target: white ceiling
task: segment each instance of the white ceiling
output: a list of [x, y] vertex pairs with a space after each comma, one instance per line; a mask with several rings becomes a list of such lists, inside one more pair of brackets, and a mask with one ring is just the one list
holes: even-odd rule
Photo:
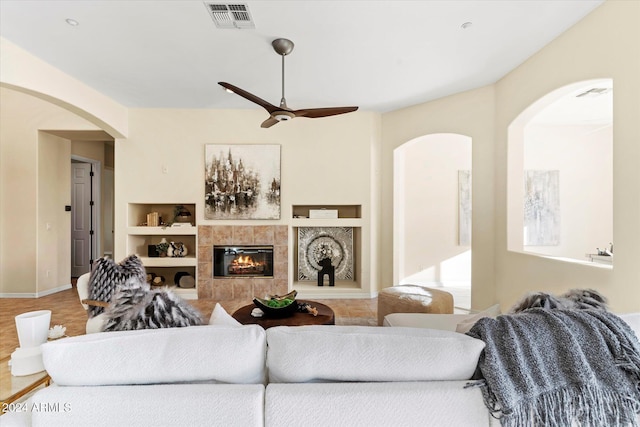
[[[226, 81], [277, 105], [281, 96], [281, 59], [271, 48], [271, 40], [280, 37], [290, 38], [295, 44], [294, 51], [286, 59], [286, 97], [291, 109], [358, 105], [362, 110], [386, 112], [493, 83], [510, 71], [601, 4], [602, 0], [363, 1], [298, 0], [294, 1], [246, 1], [256, 29], [217, 29], [203, 1], [116, 1], [25, 1], [1, 0], [0, 5], [0, 32], [1, 36], [128, 107], [163, 108], [261, 108], [238, 96], [224, 92], [216, 82]], [[74, 27], [64, 22], [69, 17], [80, 24]], [[460, 28], [465, 21], [473, 24], [467, 29]]]

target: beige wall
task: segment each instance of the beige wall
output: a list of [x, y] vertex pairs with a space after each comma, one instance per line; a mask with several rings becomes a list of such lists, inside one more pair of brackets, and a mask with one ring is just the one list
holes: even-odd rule
[[363, 218], [361, 283], [367, 288], [377, 286], [377, 276], [370, 258], [372, 234], [370, 219], [375, 208], [372, 194], [375, 190], [371, 182], [373, 149], [378, 143], [379, 114], [360, 112], [320, 119], [301, 118], [267, 129], [260, 128], [260, 124], [265, 118], [265, 112], [256, 110], [198, 110], [132, 109], [130, 113], [129, 139], [115, 142], [115, 207], [116, 229], [114, 258], [120, 259], [127, 255], [126, 238], [127, 203], [195, 203], [197, 224], [255, 225], [257, 221], [204, 221], [204, 153], [206, 144], [279, 144], [281, 148], [281, 220], [259, 221], [264, 225], [292, 223], [292, 205], [361, 205]]
[[[283, 219], [274, 223], [285, 223], [291, 215], [290, 204], [362, 204], [364, 221], [363, 252], [367, 255], [365, 273], [372, 290], [393, 285], [393, 150], [413, 138], [435, 133], [455, 133], [472, 137], [473, 213], [472, 307], [482, 309], [497, 301], [506, 309], [525, 292], [535, 290], [561, 291], [575, 286], [597, 288], [607, 295], [617, 311], [639, 310], [640, 298], [640, 167], [640, 29], [635, 21], [640, 14], [640, 2], [609, 0], [496, 84], [381, 115], [364, 112], [323, 119], [321, 126], [301, 118], [266, 131], [258, 126], [265, 116], [263, 111], [167, 110], [131, 110], [123, 118], [122, 109], [80, 85], [56, 84], [63, 76], [47, 79], [47, 67], [11, 46], [2, 45], [2, 84], [32, 86], [61, 96], [59, 87], [72, 88], [77, 100], [87, 91], [92, 101], [67, 108], [95, 110], [86, 117], [96, 123], [113, 114], [112, 129], [130, 130], [128, 140], [116, 140], [116, 258], [126, 255], [124, 232], [127, 202], [158, 202], [195, 201], [198, 205], [198, 220], [202, 220], [202, 176], [204, 143], [274, 143], [282, 145]], [[530, 104], [550, 91], [574, 81], [612, 77], [616, 93], [614, 100], [614, 218], [615, 268], [611, 271], [506, 251], [506, 192], [507, 126]], [[40, 101], [31, 108], [23, 109], [25, 100], [3, 91], [1, 144], [1, 263], [2, 293], [26, 289], [35, 292], [37, 239], [36, 196], [37, 129], [94, 129], [87, 121]], [[18, 218], [9, 211], [15, 202], [25, 213]], [[15, 70], [30, 70], [24, 78]], [[38, 76], [52, 87], [38, 83]], [[14, 252], [16, 244], [25, 244]]]
[[472, 307], [479, 308], [489, 307], [494, 301], [494, 259], [493, 255], [494, 239], [494, 135], [493, 131], [494, 89], [492, 85], [412, 107], [385, 114], [382, 119], [382, 201], [381, 216], [383, 225], [381, 239], [382, 280], [385, 286], [390, 286], [399, 280], [393, 273], [392, 265], [395, 230], [393, 230], [393, 151], [404, 143], [424, 135], [440, 133], [452, 133], [464, 135], [472, 138], [472, 184], [473, 188], [472, 249]]
[[[559, 170], [560, 230], [559, 244], [551, 246], [528, 246], [509, 249], [521, 252], [530, 252], [587, 261], [585, 254], [596, 253], [596, 248], [607, 249], [613, 238], [613, 159], [613, 138], [611, 126], [604, 127], [600, 125], [567, 125], [563, 126], [539, 125], [531, 125], [526, 128], [524, 159], [524, 170]], [[523, 232], [523, 225], [521, 220], [519, 226], [510, 227], [509, 232], [517, 234], [522, 240]]]
[[[38, 130], [43, 129], [69, 129], [88, 130], [97, 129], [92, 124], [70, 112], [38, 98], [5, 88], [0, 88], [0, 186], [0, 293], [35, 295], [69, 285], [69, 275], [64, 271], [70, 260], [64, 241], [68, 241], [69, 213], [64, 211], [64, 205], [69, 203], [69, 197], [62, 194], [65, 188], [69, 192], [69, 145], [61, 139]], [[63, 242], [57, 237], [67, 235]], [[66, 156], [67, 162], [61, 162], [61, 157]], [[47, 221], [51, 227], [46, 229]]]
[[70, 188], [69, 179], [65, 180], [61, 177], [70, 177], [70, 142], [65, 139], [42, 132], [38, 132], [38, 145], [37, 230], [37, 290], [38, 294], [60, 288], [70, 284], [71, 263], [70, 258], [71, 213], [64, 210], [64, 206], [71, 204]]
[[[636, 22], [640, 12], [640, 2], [607, 1], [587, 17], [536, 54], [496, 84], [496, 267], [496, 298], [504, 308], [528, 291], [539, 290], [558, 292], [577, 287], [589, 287], [599, 290], [609, 297], [612, 307], [618, 311], [628, 311], [640, 309], [640, 188], [640, 95], [640, 30]], [[613, 239], [616, 251], [613, 271], [605, 269], [563, 262], [507, 251], [506, 242], [506, 191], [507, 127], [526, 107], [550, 91], [577, 81], [613, 77], [614, 91], [614, 151], [613, 155], [614, 177], [614, 218]]]
[[417, 284], [415, 280], [419, 278], [419, 283], [470, 282], [470, 270], [469, 245], [460, 245], [458, 238], [459, 184], [458, 173], [461, 170], [471, 171], [471, 160], [472, 140], [466, 136], [451, 134], [436, 134], [417, 138], [396, 149], [394, 165], [397, 169], [394, 175], [394, 212], [398, 215], [394, 224], [396, 243], [394, 269], [396, 278], [403, 282], [409, 276], [419, 273], [412, 283]]

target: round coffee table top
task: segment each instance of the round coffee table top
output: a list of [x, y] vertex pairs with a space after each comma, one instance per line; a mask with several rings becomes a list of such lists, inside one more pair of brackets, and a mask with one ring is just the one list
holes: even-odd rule
[[323, 304], [317, 302], [305, 300], [296, 300], [300, 303], [307, 303], [318, 310], [318, 315], [314, 316], [309, 313], [296, 312], [292, 316], [281, 318], [276, 318], [264, 316], [259, 318], [251, 316], [251, 312], [256, 307], [253, 303], [242, 307], [235, 311], [232, 315], [237, 321], [243, 324], [256, 324], [261, 326], [265, 329], [276, 326], [292, 326], [315, 325], [331, 325], [335, 324], [335, 316], [333, 310], [329, 307]]

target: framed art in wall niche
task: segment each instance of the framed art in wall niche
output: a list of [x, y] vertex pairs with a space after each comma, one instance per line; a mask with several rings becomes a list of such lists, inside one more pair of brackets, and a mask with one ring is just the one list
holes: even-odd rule
[[331, 259], [331, 264], [335, 269], [335, 279], [342, 281], [355, 280], [354, 273], [353, 232], [353, 227], [298, 227], [298, 281], [316, 281], [323, 259], [327, 258]]
[[524, 246], [555, 246], [560, 244], [560, 212], [559, 189], [559, 170], [525, 170], [524, 185], [525, 189], [524, 202]]
[[280, 145], [231, 145], [209, 144], [205, 146], [205, 219], [280, 219], [281, 212], [280, 189], [281, 170], [280, 157]]
[[459, 221], [458, 244], [461, 246], [470, 246], [471, 242], [472, 199], [471, 172], [470, 170], [459, 170], [458, 173], [459, 210], [458, 209]]

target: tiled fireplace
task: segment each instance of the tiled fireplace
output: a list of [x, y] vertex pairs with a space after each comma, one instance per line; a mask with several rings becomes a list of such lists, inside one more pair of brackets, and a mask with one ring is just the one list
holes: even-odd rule
[[[218, 301], [239, 300], [246, 300], [248, 305], [254, 297], [263, 297], [267, 294], [277, 294], [282, 295], [288, 293], [288, 227], [275, 225], [239, 226], [227, 226], [199, 225], [198, 230], [198, 298], [214, 299]], [[264, 246], [273, 247], [273, 277], [244, 277], [240, 276], [228, 277], [214, 277], [213, 270], [213, 247]]]

